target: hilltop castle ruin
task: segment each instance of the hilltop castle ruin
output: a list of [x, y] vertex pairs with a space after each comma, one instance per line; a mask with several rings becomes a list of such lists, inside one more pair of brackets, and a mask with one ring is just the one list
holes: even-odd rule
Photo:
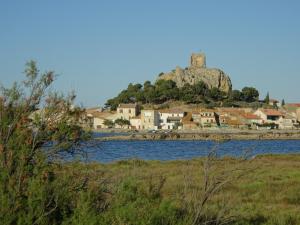
[[204, 53], [193, 53], [190, 58], [190, 66], [184, 69], [177, 66], [175, 70], [170, 71], [172, 72], [164, 73], [158, 77], [158, 81], [160, 79], [169, 80], [173, 80], [179, 88], [184, 86], [187, 82], [188, 84], [193, 85], [201, 81], [202, 81], [210, 88], [216, 87], [220, 90], [225, 92], [229, 92], [232, 88], [232, 84], [229, 76], [224, 73], [221, 69], [215, 68], [206, 68], [206, 57]]

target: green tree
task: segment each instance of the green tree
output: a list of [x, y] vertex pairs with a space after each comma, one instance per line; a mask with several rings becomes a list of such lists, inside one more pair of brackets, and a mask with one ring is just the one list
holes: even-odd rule
[[257, 101], [259, 96], [259, 92], [253, 87], [244, 87], [242, 90], [243, 97], [244, 101], [249, 102], [253, 102]]
[[206, 84], [202, 81], [199, 82], [194, 85], [193, 86], [194, 93], [195, 95], [199, 95], [203, 96], [206, 95], [208, 88]]
[[206, 84], [202, 81], [201, 81], [193, 85], [191, 85], [187, 83], [181, 88], [179, 90], [179, 99], [187, 103], [199, 103], [205, 100], [205, 97], [209, 91], [209, 90]]
[[219, 88], [214, 87], [210, 89], [208, 93], [208, 96], [214, 100], [216, 101], [223, 100], [226, 96], [226, 94], [218, 89]]
[[71, 93], [68, 97], [54, 93], [47, 92], [47, 90], [54, 80], [55, 76], [53, 71], [40, 74], [35, 62], [31, 61], [26, 64], [25, 74], [27, 79], [20, 84], [16, 83], [10, 88], [1, 87], [0, 114], [0, 217], [1, 224], [56, 224], [61, 220], [65, 205], [64, 200], [78, 187], [82, 185], [79, 181], [80, 179], [70, 182], [66, 180], [62, 181], [60, 177], [56, 175], [55, 169], [61, 165], [57, 160], [61, 155], [72, 154], [76, 154], [83, 140], [87, 139], [88, 135], [84, 132], [78, 124], [83, 120], [83, 110], [73, 106], [75, 95]]
[[151, 83], [150, 81], [145, 81], [143, 87], [144, 91], [146, 91], [150, 89], [153, 89], [154, 87]]
[[285, 100], [283, 98], [281, 104], [282, 107], [285, 106]]
[[162, 103], [169, 100], [177, 100], [179, 95], [178, 89], [175, 82], [171, 80], [158, 80], [155, 84], [155, 89], [157, 96], [156, 102], [158, 103]]
[[180, 93], [180, 100], [181, 100], [187, 103], [193, 103], [194, 101], [194, 92], [192, 86], [190, 84], [186, 83], [182, 88], [181, 87], [179, 91]]
[[130, 121], [125, 119], [119, 118], [115, 120], [115, 124], [116, 124], [122, 127], [127, 126], [131, 125], [130, 124]]
[[269, 92], [268, 92], [264, 100], [265, 103], [268, 104], [269, 104], [270, 101]]
[[243, 100], [243, 95], [241, 91], [237, 90], [232, 90], [229, 95], [229, 98], [233, 101], [239, 101]]
[[109, 128], [112, 128], [114, 126], [114, 122], [110, 120], [106, 120], [108, 119], [104, 120], [103, 124]]

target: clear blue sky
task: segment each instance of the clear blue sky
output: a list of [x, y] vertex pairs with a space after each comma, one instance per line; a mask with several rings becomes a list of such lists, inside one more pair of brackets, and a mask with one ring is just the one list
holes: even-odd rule
[[300, 82], [299, 66], [300, 62], [300, 1], [296, 0], [212, 0], [208, 1], [194, 0], [150, 0], [118, 0], [79, 1], [55, 0], [48, 1], [32, 0], [0, 0], [0, 82], [9, 86], [13, 81], [22, 79], [25, 62], [32, 59], [37, 61], [42, 71], [53, 69], [59, 75], [54, 89], [63, 91], [76, 90], [78, 97], [77, 101], [85, 106], [103, 105], [105, 100], [114, 96], [127, 86], [129, 82], [138, 82], [142, 83], [146, 80], [154, 81], [158, 73], [170, 71], [177, 65], [184, 67], [188, 65], [190, 53], [202, 50], [207, 54], [207, 67], [219, 67], [231, 76], [234, 88], [240, 89], [245, 86], [256, 86], [263, 98], [268, 90], [273, 98], [284, 99], [288, 102], [300, 102], [299, 86]]

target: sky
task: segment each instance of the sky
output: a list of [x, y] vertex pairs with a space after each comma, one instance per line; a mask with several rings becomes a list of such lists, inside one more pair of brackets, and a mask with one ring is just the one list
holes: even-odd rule
[[220, 68], [231, 77], [234, 89], [240, 89], [246, 86], [257, 87], [263, 99], [268, 91], [272, 98], [283, 99], [287, 102], [300, 102], [300, 75], [299, 71], [300, 55], [300, 0], [212, 0], [208, 1], [196, 0], [96, 0], [53, 0], [49, 1], [33, 0], [0, 0], [0, 83], [8, 87], [15, 81], [24, 80], [24, 66], [27, 61], [36, 60], [41, 72], [53, 70], [58, 74], [53, 89], [59, 91], [66, 92], [74, 90], [77, 94], [77, 103], [87, 107], [103, 105], [107, 99], [114, 97], [130, 83], [142, 83], [147, 80], [154, 82], [159, 72], [167, 72], [178, 66], [184, 68], [188, 66], [191, 53], [203, 51], [206, 55], [207, 67]]

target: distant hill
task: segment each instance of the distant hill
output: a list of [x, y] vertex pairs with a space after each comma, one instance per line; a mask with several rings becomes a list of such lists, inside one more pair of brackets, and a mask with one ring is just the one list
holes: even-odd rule
[[241, 90], [232, 90], [232, 84], [229, 76], [225, 74], [222, 70], [213, 68], [206, 68], [206, 57], [204, 53], [191, 54], [190, 66], [184, 69], [178, 67], [173, 71], [166, 73], [160, 73], [155, 83], [153, 84], [149, 81], [145, 81], [143, 85], [138, 83], [134, 84], [130, 83], [127, 88], [123, 90], [114, 98], [107, 100], [105, 105], [113, 110], [115, 110], [120, 103], [134, 103], [159, 105], [171, 102], [180, 102], [184, 104], [200, 104], [209, 107], [223, 106], [230, 107], [239, 107], [243, 106], [256, 107], [260, 105], [258, 101], [259, 93], [254, 87], [245, 87]]

